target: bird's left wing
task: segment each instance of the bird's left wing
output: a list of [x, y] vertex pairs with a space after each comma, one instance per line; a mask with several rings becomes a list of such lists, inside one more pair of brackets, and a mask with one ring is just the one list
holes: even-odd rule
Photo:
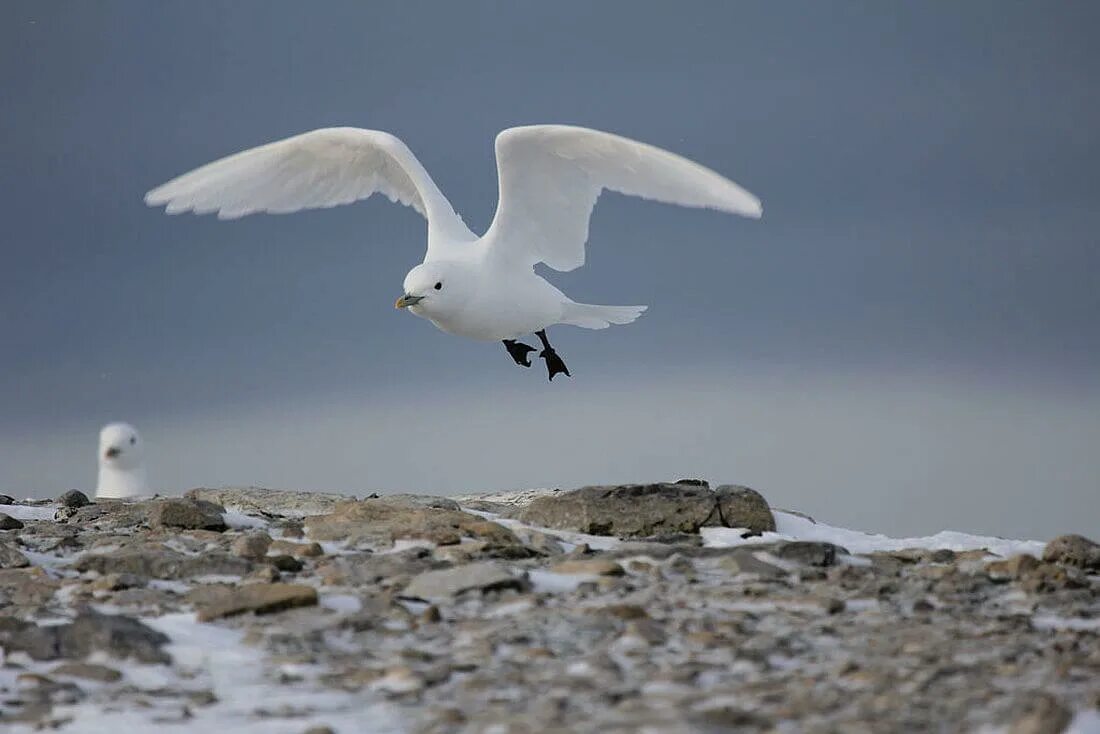
[[473, 237], [415, 156], [399, 138], [381, 131], [345, 127], [320, 129], [250, 149], [213, 162], [178, 177], [146, 193], [145, 202], [151, 206], [166, 205], [169, 214], [191, 211], [199, 214], [217, 212], [219, 219], [234, 219], [258, 212], [283, 213], [348, 204], [381, 192], [392, 201], [411, 206], [429, 221], [429, 243], [437, 233], [446, 238], [468, 239]]
[[494, 220], [482, 241], [499, 257], [532, 265], [540, 261], [559, 271], [568, 271], [583, 265], [590, 214], [602, 189], [688, 207], [710, 208], [756, 218], [762, 215], [761, 201], [741, 187], [713, 171], [670, 152], [606, 132], [564, 125], [538, 125], [506, 129], [497, 135], [496, 146], [500, 198]]

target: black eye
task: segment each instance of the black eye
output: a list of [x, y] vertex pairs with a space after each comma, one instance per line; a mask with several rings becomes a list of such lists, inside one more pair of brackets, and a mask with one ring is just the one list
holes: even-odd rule
[[442, 286], [442, 282], [436, 282], [434, 286], [435, 291], [436, 290], [441, 290]]
[[131, 445], [137, 444], [136, 443], [136, 437], [131, 436], [129, 441]]

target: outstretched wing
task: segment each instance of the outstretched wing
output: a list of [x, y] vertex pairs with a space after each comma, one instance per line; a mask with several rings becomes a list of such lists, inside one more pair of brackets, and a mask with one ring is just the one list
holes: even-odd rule
[[761, 201], [738, 185], [707, 168], [662, 149], [605, 132], [565, 125], [539, 125], [505, 129], [496, 138], [499, 191], [498, 209], [483, 242], [500, 257], [531, 264], [542, 262], [559, 271], [570, 271], [584, 264], [589, 217], [602, 189], [688, 207], [710, 208], [756, 218], [762, 215]]
[[429, 242], [435, 234], [462, 239], [473, 237], [415, 156], [399, 138], [381, 131], [344, 127], [319, 129], [254, 148], [217, 160], [176, 178], [146, 193], [145, 202], [151, 206], [165, 205], [169, 215], [193, 210], [197, 214], [216, 212], [220, 219], [234, 219], [258, 212], [285, 213], [314, 208], [328, 208], [365, 199], [378, 192], [395, 201], [412, 207], [429, 221]]

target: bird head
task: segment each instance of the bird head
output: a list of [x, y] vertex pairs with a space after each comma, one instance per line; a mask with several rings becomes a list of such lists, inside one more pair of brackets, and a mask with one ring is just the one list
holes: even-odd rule
[[470, 268], [463, 263], [442, 261], [419, 264], [406, 275], [403, 285], [403, 295], [394, 303], [397, 309], [407, 309], [416, 315], [428, 318], [444, 316], [461, 308], [473, 293], [476, 287], [476, 281]]
[[143, 465], [143, 443], [139, 434], [133, 427], [125, 423], [112, 423], [103, 427], [100, 433], [98, 458], [101, 466], [108, 466], [122, 470], [128, 470], [138, 468]]

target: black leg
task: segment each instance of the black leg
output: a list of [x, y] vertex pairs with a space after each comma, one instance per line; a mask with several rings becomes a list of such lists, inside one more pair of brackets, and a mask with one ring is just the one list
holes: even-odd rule
[[512, 340], [501, 340], [506, 349], [517, 365], [527, 367], [531, 367], [531, 362], [527, 356], [528, 352], [534, 351], [534, 348], [526, 344]]
[[571, 376], [564, 362], [552, 347], [549, 342], [544, 329], [534, 333], [538, 336], [543, 346], [543, 350], [539, 354], [546, 362], [549, 378], [551, 382], [556, 374], [562, 373], [567, 376]]

